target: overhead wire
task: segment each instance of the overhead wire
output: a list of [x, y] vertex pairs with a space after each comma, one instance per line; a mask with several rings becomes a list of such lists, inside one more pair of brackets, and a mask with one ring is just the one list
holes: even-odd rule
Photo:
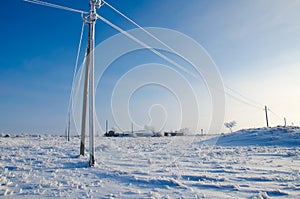
[[[74, 70], [72, 78], [72, 85], [70, 94], [69, 99], [68, 110], [67, 114], [68, 112], [66, 123], [66, 129], [70, 129], [71, 128], [67, 125], [70, 125], [70, 120], [72, 107], [73, 99], [72, 101], [74, 89], [75, 84], [74, 84], [76, 76], [76, 75], [78, 68], [79, 59], [81, 50], [82, 42], [84, 31], [85, 24], [84, 19], [82, 25], [81, 29], [80, 38], [78, 46], [76, 59], [75, 64]], [[76, 133], [78, 134], [77, 130]]]
[[287, 121], [287, 118], [279, 115], [273, 111], [273, 110], [268, 108], [268, 111], [274, 115], [276, 118], [277, 116], [277, 119], [281, 120], [286, 119]]
[[285, 117], [281, 115], [279, 115], [271, 109], [268, 109], [268, 111], [272, 113], [276, 118], [277, 116], [277, 119], [281, 120], [285, 120], [286, 124], [287, 126], [289, 122], [293, 127], [294, 123], [294, 122]]
[[49, 3], [44, 1], [36, 0], [22, 0], [25, 2], [31, 3], [39, 5], [47, 6], [50, 7], [64, 10], [83, 14], [88, 14], [88, 12], [79, 10], [77, 9], [70, 8], [65, 6], [55, 5], [57, 4]]
[[264, 109], [260, 106], [255, 105], [248, 102], [229, 93], [227, 92], [225, 92], [227, 96], [228, 96], [239, 102], [240, 102], [253, 108], [263, 111]]
[[[120, 11], [104, 0], [102, 0], [104, 4], [105, 4], [120, 15], [133, 24], [142, 30], [148, 35], [157, 41], [168, 49], [172, 52], [177, 55], [183, 59], [187, 62], [195, 67], [195, 64], [187, 58], [179, 53], [174, 49], [148, 31], [133, 20]], [[226, 92], [225, 93], [236, 100], [246, 104], [255, 108], [261, 107], [258, 109], [262, 109], [263, 105], [260, 107], [261, 104], [258, 103], [253, 100], [242, 95], [238, 92], [233, 90], [233, 89], [228, 87], [225, 85], [224, 85], [227, 89], [237, 94], [247, 100], [238, 99], [240, 98], [236, 97], [233, 95]], [[115, 25], [110, 22], [108, 24], [108, 20], [106, 18], [104, 22], [111, 26], [115, 29], [119, 31], [124, 34], [126, 33], [126, 36], [128, 36], [127, 32], [120, 28], [115, 26]], [[136, 41], [138, 40], [135, 38], [133, 39], [131, 35], [130, 38]], [[150, 46], [147, 45], [148, 50]], [[184, 67], [180, 66], [181, 69]], [[140, 43], [141, 44], [140, 40], [138, 43]], [[186, 72], [186, 69], [183, 70]], [[156, 51], [155, 54], [157, 54]], [[177, 64], [174, 65], [177, 66]], [[201, 72], [206, 72], [204, 71], [203, 71]]]
[[[179, 68], [189, 74], [195, 77], [195, 74], [192, 73], [182, 66], [148, 45], [129, 34], [125, 31], [112, 23], [103, 17], [99, 16], [97, 17], [115, 29], [124, 34], [128, 37], [146, 48], [150, 50], [157, 55], [165, 60]], [[195, 67], [194, 63], [193, 63], [188, 59], [182, 55], [165, 43], [137, 23], [133, 20], [120, 11], [104, 0], [102, 0], [103, 4], [105, 4], [110, 8], [116, 12], [130, 22], [139, 28], [143, 31], [149, 36], [157, 41], [168, 49], [172, 52], [177, 55], [183, 59], [187, 62]], [[224, 92], [234, 99], [253, 107], [262, 106], [261, 104], [241, 94], [237, 91], [225, 85], [224, 85], [227, 89], [243, 98], [243, 100], [239, 100], [238, 97], [235, 97], [227, 92]], [[50, 3], [38, 0], [23, 0], [23, 1], [51, 7], [65, 10], [70, 11], [77, 12], [82, 14], [86, 14], [87, 12], [82, 11], [71, 8]], [[78, 60], [75, 61], [78, 62]], [[204, 72], [206, 71], [201, 71]]]
[[161, 58], [172, 64], [177, 67], [184, 71], [190, 75], [194, 77], [198, 77], [195, 74], [189, 71], [185, 68], [179, 64], [161, 53], [157, 50], [148, 45], [135, 37], [129, 33], [118, 26], [114, 24], [102, 16], [101, 16], [97, 14], [97, 18], [101, 20], [105, 23], [107, 24], [116, 30], [120, 32], [126, 36], [142, 46], [151, 51], [155, 54], [159, 56]]
[[[136, 42], [141, 45], [150, 50], [154, 53], [167, 61], [172, 64], [173, 64], [178, 67], [182, 68], [184, 67], [180, 65], [169, 58], [163, 55], [159, 52], [143, 42], [138, 39], [118, 26], [114, 24], [105, 18], [99, 15], [96, 16], [105, 23], [117, 30], [123, 34]], [[263, 110], [262, 107], [252, 104], [233, 95], [229, 93], [225, 92], [227, 95], [236, 100], [247, 105], [260, 110]], [[216, 89], [219, 89], [215, 87], [213, 87]], [[184, 70], [186, 71], [185, 67]]]
[[[168, 49], [175, 54], [182, 58], [187, 62], [192, 65], [195, 66], [191, 61], [179, 53], [164, 42], [148, 31], [140, 25], [133, 20], [117, 9], [110, 4], [105, 0], [102, 0], [103, 3], [123, 17], [128, 21], [136, 26], [146, 33], [149, 36], [157, 41]], [[264, 105], [248, 97], [247, 97], [239, 92], [226, 85], [224, 85], [225, 88], [231, 92], [235, 94], [235, 95], [232, 94], [228, 92], [224, 91], [226, 95], [240, 102], [257, 109], [259, 110], [263, 110]], [[116, 29], [122, 33], [127, 33], [127, 32], [118, 27], [111, 23], [106, 23], [109, 21], [104, 21], [104, 22]], [[281, 117], [280, 116], [271, 110], [271, 113], [275, 114], [279, 119]], [[149, 47], [147, 44], [147, 48], [149, 49]], [[240, 97], [238, 97], [234, 96], [236, 95]], [[142, 42], [137, 42], [140, 43]], [[176, 63], [175, 66], [177, 65]], [[204, 72], [206, 71], [201, 71]]]
[[[150, 46], [138, 39], [119, 27], [114, 24], [103, 17], [99, 15], [97, 15], [98, 18], [107, 24], [128, 37], [146, 48], [154, 53], [163, 59], [177, 67], [193, 77], [196, 77], [196, 75], [185, 68], [179, 64]], [[103, 0], [102, 1], [102, 2], [127, 20], [139, 28], [143, 31], [149, 36], [154, 39], [175, 54], [180, 57], [188, 63], [194, 66], [195, 68], [195, 64], [187, 58], [165, 43], [134, 21], [107, 2]], [[240, 94], [240, 93], [225, 85], [223, 86], [232, 92], [240, 96], [241, 97], [237, 97], [225, 91], [224, 91], [227, 95], [236, 100], [249, 106], [259, 109], [260, 104], [251, 99]], [[46, 2], [38, 0], [23, 0], [23, 1], [40, 5], [56, 8], [83, 14], [87, 14], [87, 12], [75, 9]], [[76, 63], [76, 67], [74, 71], [74, 74], [76, 74], [78, 63], [78, 56], [77, 54]], [[72, 87], [72, 91], [73, 89], [74, 79], [74, 75], [73, 74]], [[69, 101], [69, 105], [73, 102]], [[205, 73], [206, 72], [202, 70], [201, 72]], [[215, 87], [215, 89], [221, 90], [220, 89]], [[243, 99], [240, 98], [242, 97]]]
[[[185, 61], [195, 67], [195, 64], [192, 62], [187, 58], [181, 54], [164, 42], [157, 37], [141, 26], [133, 20], [127, 16], [117, 9], [107, 2], [103, 0], [102, 0], [104, 5], [105, 4], [120, 15], [133, 24], [137, 27], [139, 28], [149, 36], [164, 46], [171, 51], [171, 52], [180, 57]], [[206, 71], [202, 71], [200, 72], [204, 72]]]
[[[84, 19], [83, 20], [80, 36], [80, 40], [78, 46], [77, 54], [75, 64], [72, 80], [72, 85], [70, 94], [69, 99], [67, 114], [66, 121], [66, 126], [65, 130], [66, 134], [69, 140], [70, 130], [70, 123], [71, 111], [73, 102], [72, 98], [74, 94], [74, 84], [78, 67], [79, 60], [81, 48], [85, 22]], [[38, 5], [50, 7], [63, 10], [69, 11], [77, 13], [80, 13], [83, 19], [83, 14], [88, 14], [88, 12], [64, 6], [54, 4], [43, 1], [37, 0], [22, 0], [25, 2], [36, 4]], [[78, 135], [77, 129], [76, 131], [77, 135]]]
[[261, 107], [264, 107], [264, 105], [260, 103], [255, 100], [251, 99], [252, 98], [247, 97], [239, 92], [233, 89], [226, 85], [224, 85], [226, 89], [227, 89], [234, 93], [242, 98], [243, 98], [248, 101], [252, 103], [253, 105]]
[[[179, 64], [142, 41], [138, 39], [121, 28], [99, 15], [97, 15], [98, 18], [110, 26], [144, 47], [168, 62], [172, 64], [185, 72], [193, 77], [197, 77], [195, 74], [189, 71], [185, 68]], [[154, 39], [175, 54], [180, 57], [187, 62], [195, 67], [194, 63], [187, 58], [182, 55], [165, 43], [134, 21], [104, 0], [101, 1], [105, 4], [120, 15], [143, 31], [149, 36]], [[240, 97], [237, 97], [230, 93], [223, 91], [226, 94], [232, 98], [240, 102], [257, 109], [261, 110], [263, 106], [262, 104], [250, 98], [243, 95], [239, 92], [231, 88], [226, 85], [223, 86], [227, 89]], [[64, 10], [83, 14], [88, 14], [88, 12], [75, 9], [46, 2], [38, 0], [22, 0], [26, 2], [46, 6]], [[84, 28], [84, 22], [83, 22], [79, 45], [77, 53], [76, 61], [72, 81], [72, 90], [70, 94], [68, 110], [68, 115], [70, 115], [70, 111], [72, 102], [72, 96], [73, 94], [75, 77], [77, 72], [79, 57], [81, 46]], [[277, 114], [270, 110], [273, 114], [279, 117]], [[218, 87], [214, 89], [219, 89]], [[206, 71], [201, 71], [204, 72]]]

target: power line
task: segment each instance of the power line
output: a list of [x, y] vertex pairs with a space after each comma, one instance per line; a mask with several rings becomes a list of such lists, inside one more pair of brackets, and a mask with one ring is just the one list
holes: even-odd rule
[[[189, 71], [185, 68], [176, 62], [161, 53], [130, 34], [101, 16], [98, 15], [98, 18], [120, 32], [141, 45], [148, 49], [163, 59], [174, 65], [182, 70], [187, 73], [194, 77], [198, 77], [195, 74]], [[187, 58], [165, 43], [144, 28], [114, 7], [108, 3], [106, 1], [102, 0], [103, 4], [105, 4], [120, 15], [143, 31], [148, 35], [164, 46], [172, 52], [190, 64], [195, 67], [195, 64]], [[259, 109], [260, 105], [262, 107], [263, 105], [243, 95], [237, 91], [225, 85], [224, 86], [225, 88], [232, 92], [236, 94], [241, 97], [237, 97], [225, 91], [223, 92], [230, 97], [240, 102], [252, 107]], [[75, 12], [83, 14], [87, 14], [88, 12], [83, 11], [75, 9], [46, 2], [38, 0], [23, 0], [23, 1], [35, 4], [51, 7], [64, 10]], [[74, 74], [76, 74], [78, 63], [80, 49], [78, 49], [74, 73], [72, 83], [72, 89], [74, 82]], [[81, 46], [82, 34], [79, 45]], [[220, 88], [213, 87], [218, 90], [220, 90]], [[69, 107], [71, 103], [69, 99]], [[202, 71], [204, 74], [205, 72], [203, 69]]]
[[138, 39], [124, 30], [118, 26], [114, 24], [105, 18], [99, 15], [96, 16], [105, 23], [107, 24], [116, 30], [120, 32], [126, 36], [142, 46], [151, 51], [155, 54], [159, 56], [161, 58], [174, 65], [187, 73], [192, 76], [196, 78], [197, 78], [197, 75], [189, 71], [185, 68], [179, 64], [168, 57], [164, 55], [158, 51], [153, 48], [142, 41]]
[[[120, 11], [105, 1], [103, 0], [104, 5], [105, 4], [120, 15], [133, 24], [139, 28], [143, 31], [148, 35], [157, 41], [175, 54], [177, 55], [193, 66], [195, 67], [195, 64], [193, 63], [187, 58], [179, 53], [164, 42], [145, 29], [133, 20], [131, 19]], [[264, 106], [259, 103], [258, 103], [251, 99], [244, 96], [238, 92], [233, 90], [233, 89], [225, 85], [224, 86], [224, 87], [233, 92], [244, 98], [245, 99], [239, 99], [231, 94], [227, 92], [224, 92], [228, 95], [236, 100], [248, 105], [256, 108], [261, 107], [258, 109], [260, 109]], [[111, 23], [107, 25], [109, 25], [124, 34], [125, 31], [120, 28], [115, 26], [115, 25]], [[138, 43], [142, 44], [141, 43], [140, 40]], [[147, 48], [149, 49], [149, 47], [147, 44]], [[179, 67], [182, 69], [182, 66]], [[132, 39], [131, 35], [130, 38]], [[134, 39], [135, 41], [137, 40], [135, 39]], [[185, 70], [184, 70], [185, 72], [187, 71]], [[177, 65], [179, 64], [174, 64]], [[204, 72], [206, 71], [201, 71]]]
[[[161, 44], [180, 57], [190, 64], [194, 66], [195, 66], [191, 61], [182, 55], [165, 43], [148, 31], [140, 25], [130, 18], [120, 11], [104, 0], [102, 0], [102, 2], [127, 20], [139, 28], [143, 31], [148, 35], [157, 41]], [[264, 105], [261, 103], [257, 102], [257, 101], [250, 98], [233, 89], [226, 85], [224, 85], [225, 88], [231, 92], [232, 92], [239, 96], [240, 97], [237, 97], [228, 92], [224, 91], [228, 96], [242, 103], [257, 109], [262, 110], [263, 110]], [[271, 113], [275, 114], [278, 118], [279, 117], [275, 112], [271, 111]], [[216, 88], [214, 89], [218, 89], [218, 90], [220, 89]], [[204, 72], [206, 71], [201, 71]]]
[[[105, 23], [123, 34], [136, 42], [141, 45], [148, 49], [163, 59], [167, 61], [172, 64], [176, 65], [178, 67], [182, 68], [184, 67], [180, 65], [169, 58], [163, 55], [159, 52], [132, 35], [113, 23], [103, 17], [98, 15], [97, 17]], [[225, 91], [222, 91], [232, 98], [240, 102], [257, 109], [262, 110], [262, 107], [252, 104], [246, 101], [231, 94]], [[218, 90], [222, 90], [220, 88], [212, 87]], [[185, 67], [184, 70], [186, 71]], [[188, 70], [187, 72], [189, 72]]]
[[227, 92], [225, 92], [227, 95], [235, 100], [251, 107], [259, 110], [263, 110], [264, 109], [260, 106], [255, 105], [250, 103], [246, 101], [231, 94]]
[[[189, 59], [184, 56], [168, 45], [157, 37], [141, 26], [133, 20], [114, 7], [108, 3], [106, 1], [102, 0], [104, 4], [105, 4], [120, 15], [125, 18], [125, 19], [133, 24], [144, 32], [149, 36], [164, 46], [176, 55], [178, 56], [188, 63], [195, 67], [195, 64], [189, 60]], [[179, 67], [183, 70], [188, 73], [192, 73], [190, 71], [186, 71], [186, 68], [182, 69], [182, 67]], [[193, 73], [192, 76], [195, 76]], [[202, 71], [203, 73], [206, 71]]]
[[[66, 126], [67, 136], [69, 139], [70, 133], [70, 124], [71, 110], [73, 101], [72, 98], [74, 90], [74, 84], [76, 75], [78, 68], [79, 58], [81, 50], [83, 36], [84, 32], [84, 28], [85, 24], [84, 19], [82, 25], [81, 29], [80, 38], [78, 46], [77, 54], [75, 64], [72, 80], [72, 85], [70, 94], [69, 99], [68, 109], [68, 113], [66, 121]], [[77, 130], [76, 133], [78, 134]]]
[[225, 86], [226, 88], [232, 92], [238, 95], [248, 101], [257, 106], [261, 107], [265, 106], [263, 104], [256, 101], [248, 97], [247, 97], [239, 92], [233, 89], [226, 85]]
[[[102, 21], [152, 52], [185, 72], [194, 77], [199, 77], [182, 66], [103, 17], [98, 15], [97, 16]], [[105, 4], [120, 15], [143, 31], [149, 36], [164, 46], [172, 52], [183, 59], [188, 63], [195, 67], [195, 64], [187, 58], [162, 41], [133, 20], [108, 3], [106, 1], [102, 0], [103, 4]], [[243, 95], [241, 93], [229, 87], [230, 86], [224, 85], [225, 88], [228, 90], [227, 92], [222, 90], [227, 95], [235, 100], [249, 106], [261, 110], [264, 105], [250, 98]], [[87, 12], [38, 0], [22, 0], [26, 2], [84, 14], [88, 14]], [[77, 53], [73, 79], [72, 79], [72, 90], [74, 87], [74, 79], [77, 71], [80, 48], [81, 48], [82, 33], [83, 34], [84, 22], [82, 28], [79, 46]], [[71, 91], [68, 112], [70, 112], [71, 101], [71, 96], [73, 91]], [[271, 113], [280, 118], [276, 113], [270, 110]], [[229, 91], [237, 95], [240, 97], [235, 96], [228, 92]], [[213, 87], [218, 90], [221, 90], [220, 88]], [[202, 69], [202, 72], [205, 73], [205, 71]]]
[[55, 4], [42, 1], [38, 0], [22, 0], [25, 2], [31, 3], [44, 6], [60, 9], [73, 12], [84, 14], [88, 14], [88, 12], [83, 11], [71, 8], [64, 6], [57, 5]]
[[280, 116], [270, 109], [267, 110], [269, 111], [275, 116], [279, 119], [285, 118]]

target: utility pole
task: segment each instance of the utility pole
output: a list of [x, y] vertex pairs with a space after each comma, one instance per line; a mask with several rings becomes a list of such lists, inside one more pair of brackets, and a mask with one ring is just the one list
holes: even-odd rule
[[287, 125], [287, 122], [285, 116], [284, 118], [284, 127], [288, 126]]
[[133, 123], [131, 123], [131, 129], [132, 135], [134, 131], [133, 124]]
[[70, 119], [71, 121], [70, 113], [69, 111], [68, 117], [69, 117], [68, 121], [67, 134], [67, 141], [70, 141], [70, 126], [71, 122]]
[[96, 8], [100, 8], [101, 4], [101, 0], [90, 0], [90, 6], [89, 21], [89, 25], [90, 41], [89, 39], [90, 47], [90, 63], [89, 84], [89, 133], [90, 157], [89, 164], [90, 166], [94, 166], [95, 162], [94, 147], [94, 129], [95, 131], [94, 120], [95, 113], [94, 106], [94, 58], [95, 38], [95, 26], [97, 18]]
[[[84, 83], [83, 96], [82, 119], [81, 133], [80, 154], [84, 156], [85, 146], [86, 127], [87, 109], [87, 103], [89, 106], [89, 129], [90, 159], [89, 163], [91, 167], [95, 164], [94, 151], [94, 118], [95, 114], [94, 107], [94, 56], [95, 39], [95, 24], [98, 16], [95, 10], [101, 7], [102, 0], [90, 0], [90, 10], [91, 11], [87, 12], [58, 5], [35, 0], [23, 0], [30, 3], [32, 3], [50, 7], [79, 13], [88, 15], [84, 18], [84, 22], [89, 25], [88, 38], [88, 44], [86, 54], [86, 62]], [[66, 133], [69, 140], [70, 129], [66, 129]], [[86, 102], [89, 100], [89, 103]], [[70, 127], [70, 120], [69, 125]]]
[[[87, 113], [86, 115], [87, 109], [87, 103], [88, 93], [88, 89], [90, 66], [90, 42], [88, 42], [87, 46], [86, 55], [86, 61], [85, 66], [86, 64], [85, 71], [84, 85], [83, 96], [83, 102], [82, 115], [81, 134], [80, 154], [80, 155], [84, 156], [85, 150], [85, 145], [86, 127], [86, 119]], [[91, 41], [90, 40], [90, 29], [89, 27], [88, 36], [88, 41]]]
[[101, 4], [101, 0], [90, 0], [90, 11], [88, 15], [85, 19], [88, 24], [89, 28], [88, 33], [88, 45], [86, 55], [86, 64], [84, 84], [83, 98], [82, 119], [81, 134], [80, 155], [84, 156], [85, 146], [85, 138], [87, 111], [87, 103], [89, 99], [89, 106], [88, 114], [89, 116], [89, 146], [90, 156], [89, 165], [93, 167], [95, 163], [94, 146], [94, 132], [95, 128], [94, 119], [95, 114], [94, 105], [94, 62], [95, 34], [95, 27], [97, 16], [96, 9], [100, 8]]
[[108, 133], [108, 120], [106, 120], [106, 136]]
[[268, 114], [268, 110], [267, 106], [265, 106], [265, 110], [266, 120], [267, 127], [269, 128]]
[[68, 114], [68, 120], [67, 125], [65, 129], [65, 134], [67, 141], [70, 141], [70, 119], [71, 121], [70, 116], [70, 111]]

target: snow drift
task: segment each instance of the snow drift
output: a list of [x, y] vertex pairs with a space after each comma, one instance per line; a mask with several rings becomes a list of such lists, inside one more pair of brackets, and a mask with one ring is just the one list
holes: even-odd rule
[[248, 146], [252, 145], [259, 146], [275, 146], [296, 147], [300, 147], [300, 127], [287, 127], [277, 126], [279, 127], [267, 128], [261, 128], [245, 129], [229, 134], [222, 135], [200, 142], [200, 144], [215, 144], [221, 146]]

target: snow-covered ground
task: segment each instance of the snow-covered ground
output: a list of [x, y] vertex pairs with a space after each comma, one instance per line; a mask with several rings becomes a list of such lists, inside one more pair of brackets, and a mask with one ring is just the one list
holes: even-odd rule
[[245, 129], [229, 134], [220, 137], [216, 137], [203, 142], [210, 142], [215, 143], [222, 146], [247, 146], [251, 145], [262, 146], [276, 146], [295, 147], [300, 146], [300, 127], [285, 127], [280, 126], [272, 128], [261, 128]]
[[88, 167], [88, 157], [78, 157], [79, 149], [79, 138], [74, 138], [68, 143], [63, 137], [42, 135], [37, 137], [32, 136], [0, 138], [0, 196], [11, 198], [21, 198], [25, 197], [32, 198], [62, 197], [81, 198], [270, 198], [300, 198], [300, 144], [300, 130], [295, 128], [274, 128], [272, 129], [259, 129], [245, 130], [232, 134], [220, 137], [214, 146], [202, 141], [209, 137], [201, 136], [165, 137], [108, 138], [102, 137], [96, 137], [96, 166], [92, 168]]

